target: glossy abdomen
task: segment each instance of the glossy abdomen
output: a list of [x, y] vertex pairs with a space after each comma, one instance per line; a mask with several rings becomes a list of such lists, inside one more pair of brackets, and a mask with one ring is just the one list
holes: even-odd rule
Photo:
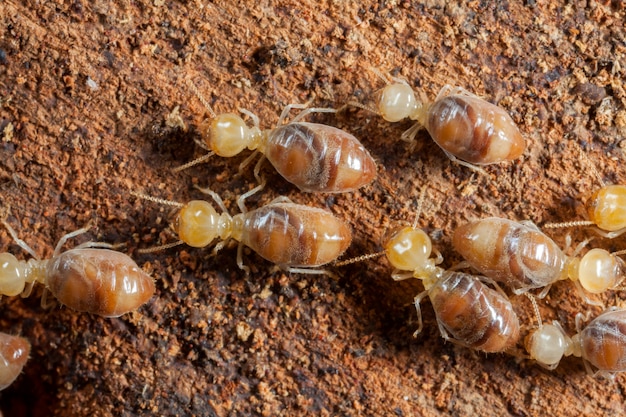
[[0, 332], [0, 391], [9, 386], [19, 375], [28, 359], [31, 347], [30, 343], [22, 337], [10, 335], [6, 333]]
[[454, 247], [472, 267], [496, 281], [506, 284], [514, 291], [518, 293], [534, 288], [544, 287], [559, 279], [565, 266], [567, 258], [554, 241], [535, 228], [502, 218], [488, 218], [460, 226], [455, 230], [452, 242]]
[[519, 337], [519, 320], [509, 300], [501, 294], [485, 285], [477, 277], [464, 273], [446, 271], [441, 279], [429, 289], [428, 294], [439, 323], [454, 339], [470, 347], [487, 352], [498, 352], [503, 351], [515, 345]]
[[242, 230], [241, 242], [252, 249], [264, 258], [278, 265], [293, 267], [313, 267], [322, 265], [334, 260], [344, 252], [351, 242], [351, 232], [347, 225], [329, 212], [316, 208], [289, 203], [279, 203], [268, 205], [244, 214], [244, 224]]
[[116, 317], [136, 309], [151, 298], [155, 289], [153, 279], [137, 266], [135, 262], [125, 254], [107, 249], [74, 249], [62, 253], [48, 262], [46, 285], [49, 290], [60, 302], [74, 310], [96, 314], [107, 317]]
[[442, 98], [433, 103], [429, 109], [426, 119], [425, 127], [435, 142], [446, 151], [460, 159], [477, 165], [497, 163], [516, 159], [522, 154], [525, 148], [525, 141], [511, 117], [501, 108], [477, 97], [462, 95], [452, 95]]
[[604, 313], [597, 317], [582, 330], [580, 334], [582, 357], [601, 371], [614, 372], [619, 372], [626, 371], [626, 310], [612, 310]]
[[283, 177], [303, 191], [308, 192], [345, 192], [355, 190], [371, 182], [376, 177], [376, 165], [369, 153], [354, 136], [342, 130], [326, 125], [310, 123], [292, 123], [276, 128], [269, 132], [265, 151], [265, 155], [275, 168]]

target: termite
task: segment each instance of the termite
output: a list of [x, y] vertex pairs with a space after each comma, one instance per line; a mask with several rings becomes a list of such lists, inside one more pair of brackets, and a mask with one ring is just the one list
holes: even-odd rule
[[[575, 256], [587, 242], [580, 245], [573, 256], [566, 256], [556, 243], [542, 232], [533, 224], [528, 222], [520, 223], [501, 218], [488, 218], [461, 225], [455, 230], [452, 241], [455, 250], [460, 253], [470, 266], [498, 282], [506, 284], [516, 295], [538, 288], [545, 288], [539, 296], [544, 296], [555, 281], [569, 279], [589, 293], [596, 294], [619, 286], [626, 276], [626, 263], [617, 256], [619, 252], [613, 254], [601, 249], [592, 249], [581, 257]], [[598, 304], [588, 298], [583, 290], [579, 292], [589, 304]]]
[[0, 390], [7, 388], [19, 375], [28, 359], [31, 347], [29, 341], [22, 337], [10, 335], [0, 331]]
[[147, 200], [176, 207], [180, 209], [172, 226], [180, 241], [163, 246], [145, 250], [150, 252], [184, 243], [190, 246], [199, 248], [211, 245], [215, 240], [220, 240], [214, 248], [214, 252], [219, 251], [231, 238], [239, 242], [237, 254], [237, 266], [248, 273], [250, 268], [243, 264], [242, 251], [244, 245], [249, 247], [265, 259], [288, 271], [298, 273], [327, 273], [319, 267], [337, 259], [351, 244], [352, 234], [347, 224], [329, 212], [321, 209], [293, 203], [284, 198], [279, 198], [260, 208], [248, 211], [243, 203], [244, 199], [264, 186], [264, 183], [240, 197], [238, 202], [241, 213], [230, 216], [220, 196], [208, 188], [198, 188], [203, 192], [211, 196], [223, 213], [219, 214], [209, 202], [202, 200], [193, 200], [185, 204], [164, 200], [133, 192], [131, 194]]
[[612, 378], [616, 372], [626, 372], [626, 309], [610, 308], [598, 316], [583, 328], [581, 324], [583, 315], [579, 313], [576, 317], [576, 324], [577, 332], [573, 337], [569, 337], [557, 321], [550, 324], [542, 324], [541, 318], [537, 316], [539, 326], [526, 338], [526, 349], [532, 359], [549, 369], [556, 368], [563, 356], [572, 356], [581, 357], [589, 374]]
[[418, 314], [419, 324], [416, 335], [422, 331], [420, 303], [425, 296], [429, 297], [437, 318], [439, 329], [444, 339], [453, 341], [461, 345], [487, 352], [501, 352], [513, 347], [519, 338], [519, 321], [508, 298], [501, 291], [497, 291], [484, 284], [493, 282], [487, 278], [454, 271], [448, 271], [436, 265], [442, 261], [441, 254], [435, 259], [430, 258], [432, 247], [430, 237], [422, 230], [410, 226], [394, 232], [384, 246], [387, 259], [398, 270], [391, 276], [396, 280], [414, 277], [422, 280], [425, 290], [415, 297], [414, 303]]
[[525, 147], [525, 141], [514, 121], [505, 110], [478, 97], [459, 87], [443, 86], [433, 102], [417, 99], [413, 90], [406, 81], [395, 77], [390, 83], [380, 72], [376, 71], [379, 76], [387, 81], [387, 85], [378, 93], [375, 108], [370, 108], [359, 103], [351, 102], [349, 104], [377, 113], [387, 121], [396, 122], [407, 118], [418, 122], [401, 136], [404, 141], [413, 142], [418, 129], [425, 128], [435, 142], [451, 160], [482, 172], [474, 165], [486, 165], [515, 160], [523, 154]]
[[[0, 220], [16, 243], [34, 258], [27, 261], [18, 260], [14, 255], [5, 252], [0, 254], [0, 295], [14, 296], [28, 292], [34, 283], [40, 283], [60, 302], [73, 310], [95, 314], [106, 317], [116, 317], [135, 310], [151, 298], [155, 290], [153, 279], [148, 275], [127, 255], [110, 249], [97, 249], [93, 247], [112, 247], [102, 243], [88, 242], [73, 249], [60, 252], [67, 240], [88, 231], [91, 227], [86, 227], [65, 235], [59, 241], [51, 258], [42, 260], [37, 255], [25, 242], [20, 239], [14, 229], [5, 221], [5, 212]], [[25, 284], [31, 284], [28, 289]]]
[[[235, 156], [247, 148], [263, 154], [283, 177], [304, 192], [319, 192], [336, 193], [353, 191], [373, 181], [376, 175], [376, 163], [357, 138], [343, 130], [327, 125], [299, 121], [312, 112], [337, 112], [333, 108], [307, 108], [287, 124], [283, 123], [292, 108], [306, 108], [302, 105], [292, 104], [285, 107], [276, 126], [271, 129], [261, 130], [258, 117], [247, 110], [238, 109], [244, 114], [250, 117], [254, 124], [251, 128], [238, 114], [230, 113], [217, 115], [206, 100], [204, 100], [193, 84], [189, 83], [190, 87], [211, 114], [211, 119], [205, 120], [200, 127], [202, 138], [210, 153], [175, 170], [178, 171], [205, 160], [214, 154], [224, 157]], [[258, 180], [258, 174], [263, 157], [255, 167], [255, 175]], [[257, 153], [255, 152], [244, 164], [251, 160]]]
[[[423, 189], [419, 200], [415, 224], [410, 227], [402, 227], [388, 232], [383, 240], [383, 252], [362, 256], [352, 259], [335, 263], [336, 267], [349, 264], [385, 254], [389, 263], [395, 268], [391, 276], [395, 281], [413, 278], [421, 279], [425, 289], [413, 299], [418, 318], [418, 327], [413, 336], [417, 336], [423, 328], [420, 304], [422, 299], [428, 295], [435, 312], [440, 332], [443, 338], [463, 346], [487, 352], [499, 352], [507, 350], [515, 345], [519, 337], [519, 321], [508, 298], [496, 284], [488, 278], [444, 269], [438, 266], [444, 259], [435, 249], [436, 257], [431, 259], [433, 251], [432, 242], [427, 233], [417, 227], [417, 220], [426, 193]], [[493, 284], [497, 290], [490, 288], [486, 283]]]

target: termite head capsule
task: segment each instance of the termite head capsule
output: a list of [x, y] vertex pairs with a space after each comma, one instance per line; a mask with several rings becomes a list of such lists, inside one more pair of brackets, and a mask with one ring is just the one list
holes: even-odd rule
[[402, 83], [394, 83], [388, 85], [380, 91], [378, 99], [378, 107], [381, 117], [390, 122], [397, 122], [407, 118], [415, 119], [415, 114], [420, 105], [417, 101], [414, 93], [412, 89], [409, 85]]
[[206, 201], [198, 200], [193, 200], [184, 206], [178, 214], [174, 223], [174, 230], [179, 234], [179, 239], [190, 246], [199, 248], [207, 246], [218, 237], [225, 237], [226, 229], [229, 229], [231, 224], [230, 217], [226, 213], [219, 215], [211, 204]]
[[385, 239], [384, 247], [388, 260], [395, 268], [405, 271], [414, 271], [423, 267], [427, 264], [432, 251], [432, 245], [430, 237], [422, 230], [410, 227], [406, 227], [401, 229], [392, 230]]
[[15, 296], [23, 292], [25, 287], [26, 269], [26, 264], [18, 260], [11, 253], [0, 253], [0, 294], [10, 296]]
[[566, 335], [561, 327], [555, 321], [555, 324], [544, 324], [526, 338], [526, 348], [531, 357], [540, 364], [550, 369], [556, 368], [563, 356], [568, 356], [572, 354], [573, 348], [572, 340]]
[[254, 140], [255, 135], [254, 128], [250, 128], [241, 117], [233, 113], [226, 113], [216, 116], [215, 118], [206, 120], [201, 126], [202, 135], [205, 142], [214, 153], [222, 157], [231, 157], [238, 154], [248, 147], [255, 148], [251, 144]]
[[578, 279], [585, 290], [591, 293], [598, 294], [615, 287], [624, 279], [625, 273], [625, 263], [619, 257], [615, 256], [603, 249], [596, 248], [591, 250], [584, 255], [578, 265]]
[[610, 232], [617, 231], [626, 227], [626, 186], [622, 185], [610, 185], [601, 188], [593, 194], [586, 206], [589, 218], [592, 221], [601, 229]]

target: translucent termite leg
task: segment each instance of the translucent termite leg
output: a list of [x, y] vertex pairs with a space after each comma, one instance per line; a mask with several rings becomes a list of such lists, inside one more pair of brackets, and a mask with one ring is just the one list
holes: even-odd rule
[[489, 177], [489, 174], [483, 169], [479, 167], [478, 166], [462, 160], [458, 158], [449, 152], [442, 148], [441, 148], [448, 158], [453, 162], [463, 166], [472, 170], [482, 175]]
[[242, 213], [246, 213], [247, 209], [245, 205], [245, 200], [251, 196], [262, 190], [265, 186], [267, 181], [263, 178], [261, 178], [261, 183], [252, 189], [245, 193], [239, 196], [237, 200], [237, 204], [241, 212]]
[[604, 308], [604, 304], [600, 301], [595, 300], [591, 299], [587, 293], [582, 286], [579, 280], [578, 280], [573, 281], [573, 282], [580, 296], [587, 304]]
[[228, 211], [220, 196], [208, 187], [204, 188], [201, 187], [197, 185], [194, 187], [196, 188], [203, 193], [209, 195], [215, 202], [224, 213], [228, 213]]
[[250, 276], [250, 268], [243, 263], [243, 246], [244, 246], [242, 242], [239, 242], [238, 245], [236, 259], [237, 264], [239, 268], [245, 272], [246, 276]]
[[60, 238], [55, 248], [53, 253], [53, 257], [57, 257], [61, 252], [63, 245], [70, 239], [85, 233], [89, 231], [93, 226], [93, 225], [90, 221], [86, 226], [75, 231], [66, 234]]
[[308, 103], [302, 104], [296, 104], [294, 103], [286, 105], [280, 115], [278, 121], [277, 126], [280, 126], [284, 124], [285, 120], [292, 109], [306, 109], [312, 101], [312, 99], [307, 102]]
[[403, 141], [410, 143], [413, 148], [415, 145], [415, 137], [420, 130], [424, 128], [420, 123], [416, 123], [411, 126], [411, 127], [401, 134], [400, 138]]
[[258, 116], [254, 113], [246, 109], [242, 108], [238, 108], [239, 111], [247, 116], [251, 118], [252, 121], [254, 126], [260, 130], [260, 121]]
[[411, 271], [402, 271], [398, 269], [394, 269], [394, 270], [391, 275], [392, 279], [395, 281], [400, 281], [412, 278], [414, 278], [414, 273]]
[[596, 227], [593, 228], [594, 232], [595, 232], [601, 236], [606, 238], [611, 239], [615, 238], [626, 232], [626, 228], [611, 232], [607, 232], [600, 229]]
[[329, 271], [324, 269], [308, 268], [287, 267], [283, 269], [290, 273], [306, 274], [321, 275], [325, 275], [333, 277], [336, 277], [336, 275]]
[[497, 291], [507, 299], [508, 299], [508, 296], [496, 282], [492, 279], [488, 277], [480, 275], [477, 275], [476, 278], [480, 281], [486, 284], [490, 285]]
[[10, 206], [8, 206], [0, 211], [0, 223], [5, 226], [5, 227], [16, 244], [28, 253], [34, 258], [38, 260], [40, 259], [33, 249], [28, 246], [23, 240], [19, 238], [16, 231], [10, 226], [6, 220], [9, 214], [10, 210]]
[[337, 110], [333, 108], [307, 108], [301, 112], [295, 117], [291, 121], [291, 123], [295, 123], [298, 122], [308, 115], [312, 113], [337, 113]]
[[416, 309], [418, 321], [418, 326], [417, 330], [413, 333], [413, 337], [416, 337], [422, 332], [423, 328], [423, 323], [420, 304], [422, 299], [426, 296], [428, 295], [428, 291], [425, 290], [419, 294], [414, 298], [414, 305]]
[[[238, 171], [239, 175], [242, 175], [244, 171], [251, 162], [258, 156], [259, 152], [260, 151], [256, 150], [250, 154], [239, 166]], [[257, 172], [256, 174], [257, 167], [261, 161], [255, 165], [255, 179], [257, 176]], [[265, 158], [263, 155], [260, 159], [260, 160]], [[258, 182], [258, 177], [257, 180]]]

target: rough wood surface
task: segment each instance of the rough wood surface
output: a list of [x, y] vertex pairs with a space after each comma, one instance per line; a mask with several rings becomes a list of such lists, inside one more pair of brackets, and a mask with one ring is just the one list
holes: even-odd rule
[[[445, 84], [461, 86], [508, 110], [529, 144], [522, 160], [488, 168], [488, 179], [451, 162], [423, 131], [418, 134], [415, 151], [398, 139], [411, 123], [391, 124], [366, 111], [352, 108], [338, 115], [314, 115], [315, 120], [344, 128], [359, 137], [378, 162], [379, 180], [357, 192], [344, 195], [302, 195], [266, 165], [263, 172], [271, 185], [247, 203], [253, 208], [284, 194], [299, 203], [325, 207], [352, 224], [355, 240], [347, 256], [377, 252], [386, 229], [415, 219], [415, 202], [422, 187], [428, 187], [426, 203], [418, 223], [429, 232], [449, 267], [460, 261], [449, 244], [453, 229], [468, 220], [494, 215], [544, 224], [585, 218], [582, 202], [601, 183], [625, 183], [626, 119], [626, 37], [624, 1], [511, 1], [507, 2], [262, 0], [254, 2], [61, 0], [53, 2], [3, 0], [0, 4], [0, 191], [3, 205], [11, 205], [10, 222], [41, 257], [50, 256], [58, 238], [93, 221], [98, 223], [93, 233], [79, 239], [120, 243], [157, 282], [156, 297], [137, 312], [113, 320], [59, 308], [43, 309], [39, 297], [2, 299], [1, 330], [29, 337], [34, 347], [24, 372], [0, 397], [0, 407], [5, 416], [258, 415], [362, 415], [600, 416], [624, 414], [626, 379], [622, 374], [610, 381], [588, 377], [579, 358], [567, 358], [555, 372], [506, 355], [481, 355], [442, 340], [429, 302], [423, 304], [425, 331], [415, 339], [416, 315], [411, 300], [423, 288], [419, 282], [392, 282], [388, 262], [378, 259], [335, 269], [337, 278], [283, 274], [250, 251], [243, 256], [253, 272], [248, 278], [236, 265], [236, 248], [230, 244], [214, 257], [209, 249], [176, 248], [142, 256], [135, 250], [174, 240], [167, 230], [171, 209], [130, 197], [130, 189], [181, 202], [204, 197], [193, 185], [211, 186], [236, 213], [235, 198], [255, 185], [251, 169], [237, 176], [238, 166], [250, 153], [229, 159], [216, 158], [175, 175], [170, 170], [203, 153], [194, 143], [206, 111], [185, 85], [191, 79], [219, 113], [247, 108], [259, 115], [263, 127], [274, 126], [284, 105], [312, 101], [315, 106], [339, 107], [350, 100], [366, 103], [384, 83], [370, 68], [406, 79], [420, 93], [431, 100]], [[569, 282], [560, 282], [540, 305], [545, 320], [557, 319], [573, 334], [575, 313], [601, 310], [584, 305]], [[512, 298], [526, 332], [534, 323], [527, 299]], [[610, 240], [596, 238], [590, 245], [614, 250], [626, 248], [626, 237]], [[2, 228], [0, 249], [27, 258]], [[606, 305], [624, 305], [624, 292], [608, 292], [600, 297]], [[593, 234], [586, 229], [570, 230], [575, 243]], [[548, 231], [562, 245], [566, 230]]]

